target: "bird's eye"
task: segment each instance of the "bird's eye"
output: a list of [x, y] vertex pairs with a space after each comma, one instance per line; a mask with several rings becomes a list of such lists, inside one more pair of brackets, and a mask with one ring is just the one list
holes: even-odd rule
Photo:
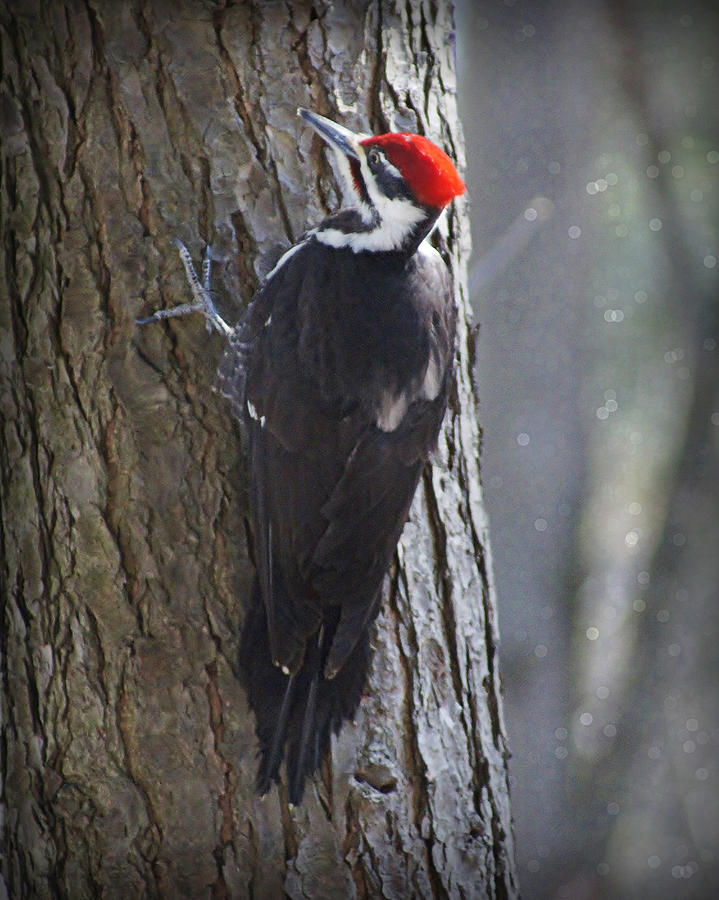
[[371, 148], [368, 153], [367, 159], [369, 165], [373, 168], [378, 165], [381, 157], [379, 151], [375, 148]]

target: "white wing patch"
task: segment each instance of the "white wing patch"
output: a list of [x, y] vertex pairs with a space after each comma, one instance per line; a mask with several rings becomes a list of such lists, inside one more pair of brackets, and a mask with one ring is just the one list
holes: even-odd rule
[[258, 422], [261, 428], [264, 428], [266, 423], [266, 418], [264, 415], [260, 416], [259, 415], [253, 403], [248, 398], [246, 402], [247, 410], [249, 415], [253, 420]]
[[376, 422], [378, 428], [385, 432], [392, 432], [398, 427], [405, 415], [409, 406], [410, 401], [405, 391], [398, 395], [385, 391], [382, 396], [380, 407]]
[[439, 393], [442, 382], [440, 368], [434, 354], [430, 352], [430, 356], [422, 386], [421, 398], [431, 401], [435, 400]]
[[404, 418], [411, 403], [418, 399], [433, 401], [439, 395], [442, 383], [442, 378], [439, 365], [433, 354], [431, 354], [420, 389], [411, 393], [407, 391], [396, 394], [390, 391], [383, 392], [380, 401], [376, 422], [377, 427], [384, 432], [392, 432], [399, 426]]

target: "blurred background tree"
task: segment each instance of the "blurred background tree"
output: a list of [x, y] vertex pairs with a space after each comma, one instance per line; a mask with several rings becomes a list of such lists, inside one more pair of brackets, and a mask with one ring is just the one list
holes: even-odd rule
[[478, 372], [484, 440], [483, 468], [500, 602], [501, 657], [512, 761], [513, 804], [523, 893], [526, 898], [650, 897], [703, 898], [715, 896], [719, 883], [718, 721], [719, 467], [718, 229], [719, 195], [719, 14], [711, 3], [605, 2], [461, 1], [458, 7], [459, 98], [466, 136], [474, 238], [474, 306], [481, 325]]

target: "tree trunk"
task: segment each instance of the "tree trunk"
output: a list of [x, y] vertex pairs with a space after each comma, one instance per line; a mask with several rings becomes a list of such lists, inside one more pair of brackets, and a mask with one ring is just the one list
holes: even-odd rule
[[199, 315], [138, 330], [135, 317], [189, 299], [185, 278], [171, 239], [179, 235], [197, 257], [207, 242], [223, 263], [213, 276], [224, 318], [234, 321], [282, 250], [339, 203], [332, 171], [320, 146], [294, 112], [302, 104], [359, 129], [426, 131], [462, 163], [462, 140], [456, 114], [451, 8], [444, 2], [208, 2], [39, 1], [1, 4], [2, 224], [0, 403], [2, 674], [3, 878], [12, 897], [516, 897], [506, 759], [496, 659], [496, 619], [479, 482], [476, 401], [471, 381], [473, 337], [466, 320], [467, 217], [461, 202], [438, 231], [438, 246], [452, 265], [461, 315], [456, 386], [440, 442], [441, 463], [425, 472], [390, 575], [376, 632], [373, 674], [356, 720], [334, 740], [332, 758], [296, 810], [280, 788], [261, 801], [253, 792], [257, 748], [253, 721], [234, 671], [245, 596], [251, 581], [245, 482], [239, 432], [226, 402], [211, 390], [223, 339], [208, 335]]

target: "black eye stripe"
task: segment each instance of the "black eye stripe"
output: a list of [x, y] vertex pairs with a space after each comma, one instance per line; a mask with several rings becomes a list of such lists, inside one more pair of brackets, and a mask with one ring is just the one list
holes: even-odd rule
[[386, 160], [382, 159], [381, 163], [375, 170], [375, 182], [380, 191], [389, 199], [394, 199], [398, 197], [404, 197], [410, 199], [414, 199], [411, 191], [404, 179], [398, 176], [395, 169], [388, 164], [385, 165]]
[[[372, 181], [381, 194], [391, 200], [402, 197], [416, 203], [413, 192], [383, 151], [377, 147], [370, 147], [367, 152], [366, 161], [372, 175]], [[358, 176], [353, 169], [356, 186]], [[363, 183], [364, 188], [366, 193], [366, 187]]]

